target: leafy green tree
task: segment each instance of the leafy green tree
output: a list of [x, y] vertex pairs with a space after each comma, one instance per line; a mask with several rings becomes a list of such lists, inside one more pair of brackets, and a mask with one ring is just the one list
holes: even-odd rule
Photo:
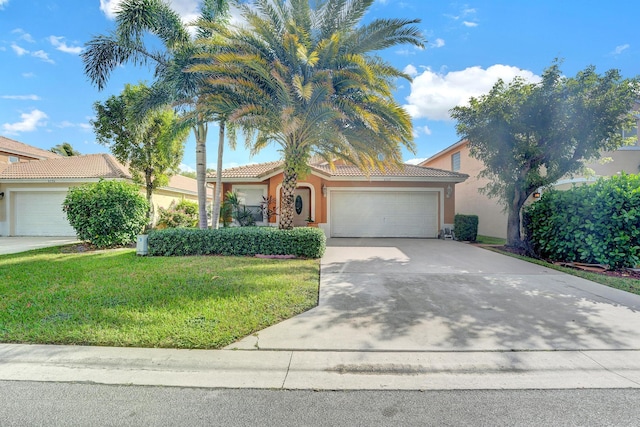
[[184, 145], [190, 128], [183, 122], [179, 122], [173, 110], [169, 108], [149, 112], [142, 121], [135, 113], [136, 105], [144, 101], [146, 85], [140, 84], [136, 86], [127, 85], [121, 95], [108, 98], [103, 105], [97, 101], [94, 105], [96, 119], [92, 121], [98, 142], [108, 147], [114, 156], [121, 162], [129, 167], [135, 182], [145, 185], [149, 209], [147, 217], [149, 226], [153, 221], [153, 193], [156, 188], [167, 185], [170, 177], [177, 172], [184, 150]]
[[298, 179], [309, 172], [308, 161], [315, 153], [332, 163], [337, 159], [345, 159], [366, 171], [402, 163], [401, 147], [414, 150], [411, 119], [408, 114], [392, 97], [393, 82], [398, 78], [411, 78], [371, 53], [405, 43], [423, 47], [423, 39], [415, 25], [419, 20], [377, 19], [365, 25], [359, 24], [374, 0], [330, 0], [314, 2], [313, 9], [308, 0], [256, 0], [240, 6], [247, 25], [237, 28], [214, 27], [217, 37], [210, 40], [211, 54], [204, 56], [210, 63], [193, 66], [190, 70], [208, 75], [209, 93], [203, 100], [213, 110], [224, 114], [228, 121], [243, 129], [256, 129], [255, 133], [245, 134], [254, 154], [272, 142], [278, 145], [284, 159], [284, 176], [279, 228], [289, 229], [293, 227], [294, 193]]
[[541, 83], [528, 83], [518, 78], [507, 84], [500, 80], [487, 95], [471, 99], [468, 106], [459, 106], [451, 109], [451, 116], [458, 121], [457, 132], [464, 139], [468, 140], [472, 156], [482, 161], [485, 167], [479, 175], [490, 180], [483, 190], [488, 196], [498, 198], [508, 212], [507, 245], [517, 247], [522, 246], [520, 212], [527, 198], [537, 189], [551, 184], [567, 174], [578, 172], [587, 160], [598, 158], [602, 150], [615, 150], [625, 142], [619, 130], [633, 126], [631, 108], [638, 95], [638, 81], [634, 79], [623, 79], [617, 70], [610, 70], [602, 75], [597, 74], [594, 67], [589, 67], [571, 78], [563, 76], [557, 62], [544, 71]]
[[121, 181], [110, 181], [102, 180], [97, 183], [87, 184], [70, 189], [63, 203], [63, 210], [66, 214], [68, 221], [75, 230], [79, 239], [89, 242], [100, 248], [126, 245], [136, 241], [136, 237], [143, 229], [147, 221], [148, 203], [140, 193], [137, 185]]
[[[222, 119], [201, 106], [199, 92], [202, 82], [202, 76], [184, 71], [188, 66], [199, 60], [195, 56], [203, 52], [203, 45], [198, 41], [213, 36], [210, 30], [198, 26], [195, 38], [190, 35], [188, 28], [181, 20], [178, 14], [163, 0], [124, 0], [120, 5], [120, 9], [116, 15], [116, 29], [112, 33], [95, 37], [86, 44], [86, 50], [81, 54], [84, 64], [85, 74], [101, 91], [105, 86], [112, 71], [122, 64], [147, 65], [153, 66], [156, 79], [147, 98], [147, 105], [143, 106], [141, 114], [160, 105], [180, 105], [188, 110], [187, 117], [192, 127], [196, 141], [196, 171], [199, 211], [199, 228], [207, 228], [206, 163], [206, 143], [209, 121]], [[224, 24], [228, 20], [229, 0], [202, 0], [199, 22]], [[224, 121], [220, 121], [219, 157], [222, 158], [222, 147], [224, 143]], [[148, 34], [156, 36], [161, 42], [161, 46], [149, 42]], [[216, 199], [219, 205], [220, 191], [216, 191]]]
[[58, 144], [50, 149], [51, 152], [58, 154], [65, 157], [77, 156], [81, 155], [81, 153], [73, 148], [71, 144], [67, 142], [63, 142], [62, 144]]

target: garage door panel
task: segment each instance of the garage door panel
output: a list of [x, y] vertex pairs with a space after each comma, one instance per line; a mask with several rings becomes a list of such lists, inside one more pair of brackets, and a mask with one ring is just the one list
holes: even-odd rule
[[434, 192], [400, 191], [333, 191], [331, 195], [331, 237], [436, 237], [438, 228], [438, 194]]
[[14, 234], [20, 236], [73, 236], [76, 234], [74, 229], [70, 226], [62, 209], [62, 204], [66, 196], [66, 191], [36, 192], [21, 191], [13, 193], [15, 210], [14, 221]]

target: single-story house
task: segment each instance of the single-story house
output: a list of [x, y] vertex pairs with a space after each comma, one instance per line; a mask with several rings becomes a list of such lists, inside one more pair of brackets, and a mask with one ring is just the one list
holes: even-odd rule
[[[311, 163], [309, 175], [299, 180], [295, 194], [295, 226], [319, 226], [329, 237], [403, 237], [436, 238], [443, 227], [452, 227], [455, 210], [455, 185], [466, 180], [467, 174], [421, 166], [407, 165], [383, 171], [373, 169], [367, 175], [353, 165], [336, 163], [333, 168], [327, 163]], [[267, 163], [248, 165], [227, 169], [222, 172], [223, 194], [232, 191], [238, 194], [241, 202], [254, 212], [255, 223], [263, 225], [277, 225], [279, 215], [266, 219], [260, 205], [264, 198], [272, 196], [276, 207], [280, 205], [283, 170], [282, 160]], [[209, 177], [208, 182], [214, 182], [216, 177]]]
[[[132, 177], [127, 168], [121, 164], [110, 154], [93, 154], [68, 157], [57, 156], [43, 160], [11, 163], [0, 171], [0, 236], [74, 236], [75, 232], [68, 222], [62, 208], [62, 203], [70, 187], [107, 179], [131, 181]], [[153, 199], [155, 207], [167, 208], [173, 203], [185, 199], [197, 201], [197, 193], [196, 180], [184, 176], [176, 175], [171, 178], [167, 186], [155, 190]]]
[[[482, 162], [470, 156], [468, 141], [461, 140], [439, 152], [419, 164], [422, 166], [440, 168], [466, 174], [470, 178], [456, 186], [455, 199], [456, 213], [477, 215], [479, 219], [478, 234], [495, 237], [506, 238], [507, 226], [507, 214], [497, 199], [488, 197], [478, 191], [488, 183], [487, 178], [479, 178], [478, 175], [485, 166]], [[600, 177], [612, 176], [622, 172], [633, 174], [639, 173], [640, 163], [640, 142], [637, 138], [637, 130], [630, 136], [636, 136], [635, 144], [622, 147], [615, 151], [601, 153], [601, 160], [590, 163], [585, 166], [594, 174], [568, 176], [556, 182], [553, 187], [563, 190], [570, 188], [574, 185], [590, 183], [594, 182]], [[530, 198], [529, 203], [534, 200]]]

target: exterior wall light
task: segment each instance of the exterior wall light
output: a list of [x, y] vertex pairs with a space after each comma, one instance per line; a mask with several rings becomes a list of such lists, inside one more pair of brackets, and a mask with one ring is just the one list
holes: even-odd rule
[[446, 189], [446, 195], [445, 193], [446, 198], [450, 198], [452, 194], [452, 189], [453, 191], [451, 184], [449, 184]]
[[541, 197], [541, 193], [537, 191], [533, 193], [532, 197], [535, 199], [537, 199]]
[[0, 192], [0, 200], [4, 199], [5, 194], [4, 192]]
[[321, 188], [322, 194], [325, 198], [327, 195], [327, 189], [326, 185], [322, 184]]

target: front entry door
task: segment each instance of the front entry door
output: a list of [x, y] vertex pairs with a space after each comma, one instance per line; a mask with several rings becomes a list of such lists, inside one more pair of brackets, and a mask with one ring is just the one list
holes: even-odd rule
[[307, 226], [307, 221], [311, 215], [310, 190], [309, 188], [297, 188], [294, 193], [294, 215], [293, 222], [294, 226]]

